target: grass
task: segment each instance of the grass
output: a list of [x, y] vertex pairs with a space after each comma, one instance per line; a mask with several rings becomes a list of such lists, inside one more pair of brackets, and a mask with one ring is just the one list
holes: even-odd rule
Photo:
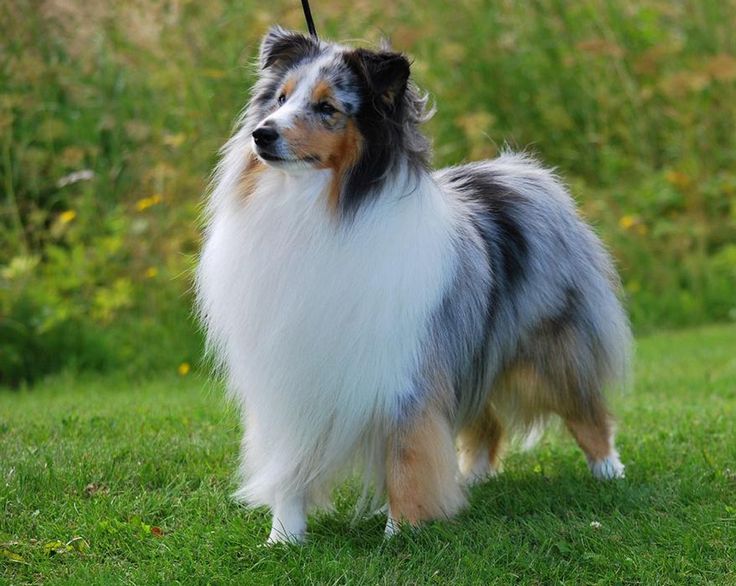
[[[274, 23], [304, 31], [304, 18], [298, 1], [165, 0], [16, 0], [0, 2], [0, 340], [0, 384], [22, 384], [65, 369], [155, 371], [194, 361], [199, 341], [193, 327], [182, 327], [190, 307], [188, 270], [199, 247], [198, 214], [207, 178], [255, 79], [254, 61], [262, 34]], [[621, 273], [634, 326], [639, 333], [736, 319], [736, 84], [736, 0], [597, 0], [513, 2], [481, 0], [408, 2], [392, 0], [337, 0], [313, 3], [319, 36], [374, 46], [384, 34], [413, 59], [413, 78], [432, 95], [438, 112], [425, 129], [434, 141], [437, 167], [495, 156], [503, 144], [533, 152], [563, 175], [584, 214], [613, 253]], [[143, 339], [150, 342], [146, 353], [137, 351]]]
[[134, 383], [116, 377], [54, 378], [29, 391], [0, 390], [0, 584], [228, 584], [337, 584], [458, 583], [734, 584], [736, 551], [736, 354], [736, 328], [732, 325], [653, 335], [638, 341], [636, 389], [614, 400], [620, 420], [620, 450], [628, 466], [626, 480], [609, 483], [592, 481], [576, 447], [568, 437], [552, 432], [531, 452], [510, 454], [503, 477], [472, 490], [470, 508], [455, 522], [437, 523], [386, 543], [382, 538], [382, 517], [351, 522], [350, 505], [355, 495], [348, 486], [337, 494], [337, 513], [310, 519], [311, 538], [305, 547], [261, 548], [269, 527], [266, 511], [245, 511], [229, 501], [239, 436], [236, 416], [224, 403], [220, 389], [195, 376], [162, 378]]

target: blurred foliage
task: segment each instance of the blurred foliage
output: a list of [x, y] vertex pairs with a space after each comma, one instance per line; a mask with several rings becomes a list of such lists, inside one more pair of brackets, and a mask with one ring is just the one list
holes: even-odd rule
[[[15, 0], [0, 6], [0, 382], [17, 384], [60, 368], [126, 368], [132, 373], [197, 365], [201, 342], [190, 316], [190, 274], [198, 244], [198, 209], [210, 170], [253, 81], [252, 61], [261, 35], [273, 22], [303, 30], [299, 2], [112, 0]], [[733, 318], [736, 312], [736, 0], [665, 1], [547, 0], [519, 3], [508, 0], [462, 0], [456, 3], [352, 0], [313, 5], [319, 31], [327, 37], [375, 43], [384, 35], [414, 58], [414, 78], [434, 96], [439, 111], [427, 129], [435, 139], [437, 165], [494, 156], [502, 144], [534, 151], [566, 178], [586, 215], [614, 252], [623, 276], [633, 320], [638, 330]]]

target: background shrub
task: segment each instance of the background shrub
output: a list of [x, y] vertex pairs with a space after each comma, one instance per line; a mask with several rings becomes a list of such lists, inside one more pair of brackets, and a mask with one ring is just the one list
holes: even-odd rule
[[[259, 38], [272, 22], [303, 30], [299, 2], [161, 1], [18, 0], [0, 5], [0, 349], [0, 384], [16, 384], [62, 368], [93, 369], [125, 368], [136, 374], [196, 362], [201, 340], [190, 318], [189, 274], [198, 245], [198, 208], [217, 151], [247, 97]], [[736, 311], [736, 58], [736, 2], [710, 0], [677, 2], [584, 0], [573, 3], [545, 0], [523, 3], [464, 0], [457, 3], [354, 0], [314, 4], [319, 30], [326, 37], [374, 42], [387, 33], [397, 49], [412, 54], [415, 79], [434, 95], [439, 111], [426, 130], [435, 138], [437, 165], [494, 156], [504, 143], [535, 152], [566, 177], [585, 214], [614, 252], [622, 273], [633, 321], [638, 331], [733, 318]]]

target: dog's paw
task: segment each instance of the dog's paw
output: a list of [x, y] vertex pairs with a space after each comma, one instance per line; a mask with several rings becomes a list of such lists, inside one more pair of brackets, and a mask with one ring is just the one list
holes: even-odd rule
[[404, 521], [399, 522], [389, 515], [384, 532], [384, 539], [389, 540], [403, 531], [411, 533], [419, 530], [421, 526], [420, 524], [414, 524]]
[[385, 528], [384, 533], [384, 539], [389, 539], [398, 534], [400, 530], [400, 526], [398, 522], [389, 515]]
[[277, 545], [298, 545], [303, 544], [305, 537], [305, 533], [295, 534], [273, 528], [265, 545], [269, 547]]
[[625, 477], [625, 466], [623, 465], [617, 452], [613, 451], [610, 455], [602, 459], [596, 460], [589, 460], [588, 464], [591, 472], [594, 477], [600, 480], [609, 480], [623, 478]]

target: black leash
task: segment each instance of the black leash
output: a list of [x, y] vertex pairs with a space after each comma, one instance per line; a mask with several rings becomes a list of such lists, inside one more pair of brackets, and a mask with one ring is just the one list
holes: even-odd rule
[[314, 39], [315, 41], [319, 41], [316, 31], [309, 4], [308, 0], [302, 0], [302, 5], [308, 29], [310, 34]]

